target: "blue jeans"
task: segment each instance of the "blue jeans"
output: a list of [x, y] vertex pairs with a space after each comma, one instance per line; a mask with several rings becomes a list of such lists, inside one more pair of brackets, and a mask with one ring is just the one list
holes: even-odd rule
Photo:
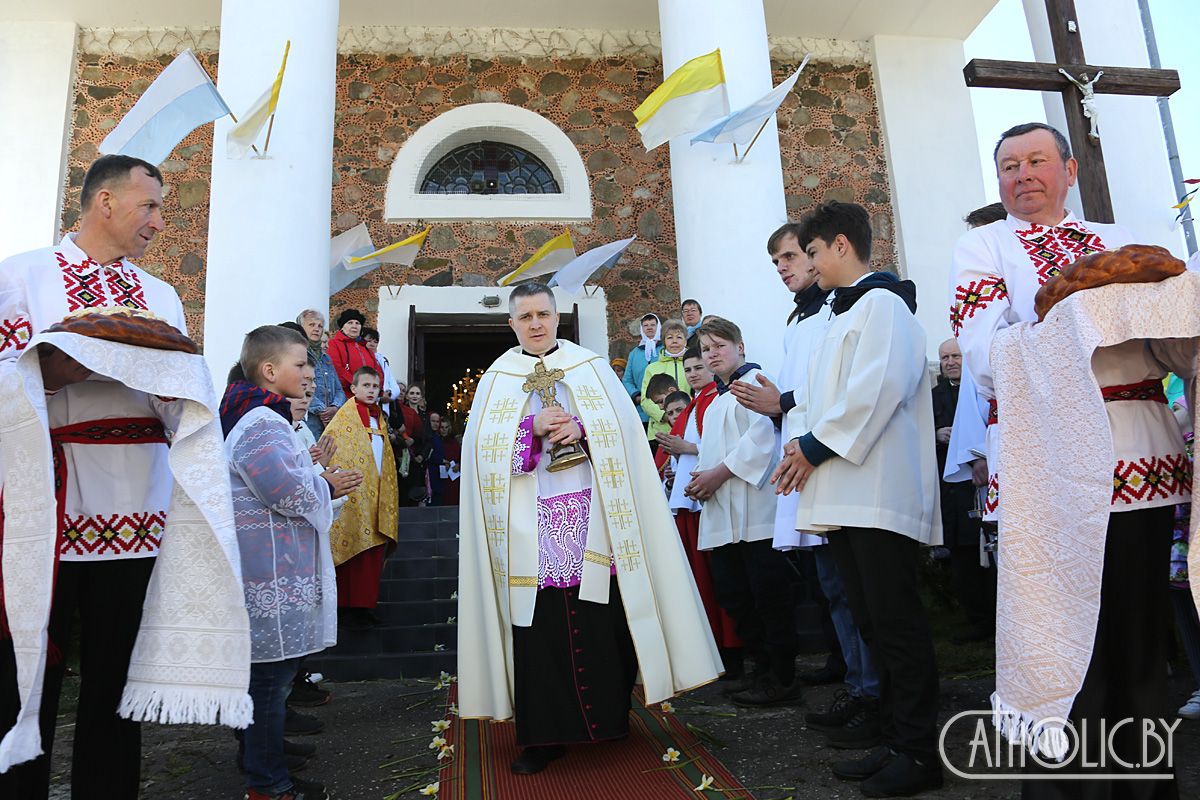
[[825, 545], [812, 548], [817, 573], [821, 588], [829, 603], [829, 612], [840, 643], [846, 667], [845, 683], [849, 685], [851, 694], [876, 699], [880, 697], [880, 682], [871, 660], [870, 654], [854, 622], [841, 577], [838, 571], [830, 548]]
[[302, 658], [294, 658], [281, 661], [251, 664], [249, 691], [254, 707], [253, 723], [240, 735], [243, 751], [243, 762], [246, 773], [246, 787], [270, 795], [280, 794], [293, 786], [283, 750], [286, 703]]

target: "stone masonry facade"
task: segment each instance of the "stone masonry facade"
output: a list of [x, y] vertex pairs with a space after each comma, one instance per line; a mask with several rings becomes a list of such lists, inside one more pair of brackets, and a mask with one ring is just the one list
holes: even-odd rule
[[[414, 223], [390, 224], [383, 219], [384, 195], [392, 158], [419, 127], [454, 107], [475, 102], [504, 102], [536, 111], [563, 129], [582, 155], [592, 188], [593, 220], [569, 225], [579, 251], [636, 233], [639, 239], [619, 265], [597, 279], [608, 299], [611, 356], [624, 355], [636, 341], [637, 319], [650, 310], [665, 318], [677, 316], [679, 299], [668, 146], [646, 153], [636, 130], [633, 111], [662, 80], [662, 63], [649, 47], [620, 54], [583, 57], [490, 56], [344, 52], [338, 61], [331, 234], [366, 222], [377, 245], [395, 241], [421, 229]], [[895, 256], [889, 186], [870, 65], [861, 60], [813, 58], [778, 115], [787, 209], [793, 219], [826, 198], [863, 203], [873, 216], [875, 268], [893, 267]], [[331, 316], [346, 307], [360, 307], [373, 319], [380, 287], [404, 285], [490, 285], [562, 230], [562, 224], [526, 221], [435, 222], [420, 256], [410, 269], [386, 264], [331, 298]], [[161, 166], [166, 180], [166, 229], [141, 261], [143, 267], [178, 287], [193, 337], [202, 334], [209, 185], [214, 127], [207, 125], [190, 134]], [[65, 231], [76, 227], [81, 178], [99, 143], [174, 55], [104, 51], [93, 40], [80, 50], [62, 224]], [[774, 49], [772, 63], [776, 83], [796, 68], [801, 55]], [[198, 56], [214, 76], [218, 65], [211, 35], [194, 44], [209, 45]], [[276, 124], [286, 124], [287, 79]]]

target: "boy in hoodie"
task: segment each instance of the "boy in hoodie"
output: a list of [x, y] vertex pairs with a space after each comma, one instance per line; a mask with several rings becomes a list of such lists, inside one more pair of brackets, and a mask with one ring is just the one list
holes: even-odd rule
[[683, 358], [687, 345], [687, 327], [679, 320], [670, 320], [662, 325], [663, 345], [659, 353], [657, 360], [647, 366], [643, 375], [641, 387], [641, 407], [648, 418], [647, 435], [649, 441], [654, 442], [656, 434], [670, 432], [670, 426], [664, 419], [664, 408], [651, 397], [648, 391], [649, 383], [655, 375], [666, 375], [673, 379], [677, 388], [685, 385], [683, 370]]
[[789, 442], [771, 480], [780, 494], [800, 491], [796, 529], [825, 533], [843, 583], [852, 614], [881, 676], [880, 721], [885, 744], [858, 760], [835, 763], [832, 772], [842, 779], [863, 781], [862, 792], [871, 797], [906, 796], [942, 786], [943, 776], [937, 750], [938, 675], [929, 626], [918, 591], [917, 571], [921, 545], [941, 543], [934, 431], [924, 330], [915, 318], [915, 286], [888, 273], [869, 271], [871, 233], [867, 211], [857, 204], [827, 202], [803, 218], [798, 238], [818, 274], [819, 286], [833, 290], [831, 323], [813, 351], [801, 394], [805, 401], [788, 413]]

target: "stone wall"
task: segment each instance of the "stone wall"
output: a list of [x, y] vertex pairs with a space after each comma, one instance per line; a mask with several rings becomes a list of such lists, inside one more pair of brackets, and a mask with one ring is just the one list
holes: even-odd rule
[[[418, 226], [383, 222], [384, 195], [390, 162], [408, 137], [424, 123], [455, 106], [481, 101], [510, 103], [536, 111], [562, 128], [581, 151], [591, 182], [594, 218], [588, 224], [570, 224], [579, 251], [635, 233], [640, 237], [622, 263], [599, 279], [609, 299], [611, 353], [623, 355], [635, 342], [636, 320], [647, 311], [677, 316], [678, 288], [667, 146], [645, 153], [635, 128], [632, 111], [661, 80], [661, 61], [644, 53], [585, 58], [447, 57], [344, 52], [339, 58], [331, 230], [336, 233], [365, 221], [378, 245], [415, 233]], [[894, 262], [893, 226], [877, 110], [869, 64], [812, 61], [778, 115], [788, 212], [794, 218], [823, 199], [854, 200], [871, 210], [876, 238], [873, 264], [886, 267]], [[486, 285], [513, 268], [562, 228], [561, 224], [491, 221], [434, 224], [421, 256], [410, 270], [386, 264], [331, 299], [331, 314], [351, 305], [375, 312], [380, 286], [410, 283], [430, 285]], [[208, 188], [212, 156], [212, 126], [205, 126], [188, 137], [162, 166], [167, 183], [166, 228], [141, 265], [178, 287], [193, 335], [202, 331]], [[172, 56], [136, 57], [94, 52], [81, 48], [63, 225], [69, 231], [76, 223], [80, 182], [97, 145]], [[798, 59], [785, 58], [774, 61], [776, 82], [794, 70]], [[216, 54], [200, 52], [201, 61], [215, 73]], [[286, 89], [277, 124], [286, 124]]]

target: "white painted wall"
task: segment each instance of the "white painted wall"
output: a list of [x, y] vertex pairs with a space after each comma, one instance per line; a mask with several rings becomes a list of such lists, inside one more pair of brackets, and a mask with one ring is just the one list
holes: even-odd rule
[[6, 118], [0, 128], [0, 243], [0, 258], [57, 243], [59, 236], [69, 126], [68, 121], [72, 110], [75, 67], [76, 26], [71, 22], [6, 22], [0, 22], [0, 106]]
[[267, 158], [227, 159], [224, 141], [232, 124], [227, 117], [215, 123], [206, 281], [205, 356], [218, 380], [238, 357], [244, 333], [258, 326], [293, 319], [304, 308], [329, 309], [331, 177], [339, 0], [311, 0], [301, 3], [279, 0], [223, 3], [220, 50], [219, 90], [234, 112], [241, 114], [270, 86], [278, 72], [286, 39], [292, 42]]
[[918, 299], [917, 316], [926, 330], [928, 354], [935, 360], [939, 344], [951, 336], [947, 297], [953, 245], [965, 231], [963, 216], [986, 203], [978, 161], [976, 129], [970, 97], [961, 72], [965, 59], [961, 40], [917, 37], [877, 36], [872, 39], [874, 77], [887, 156], [901, 274], [917, 283]]
[[[1171, 176], [1161, 119], [1155, 98], [1097, 94], [1097, 104], [1100, 114], [1100, 131], [1115, 221], [1131, 230], [1140, 242], [1168, 247], [1177, 257], [1188, 258], [1182, 230], [1174, 227], [1176, 194]], [[1129, 67], [1150, 67], [1138, 5], [1134, 0], [1089, 0], [1076, 3], [1085, 56], [1090, 64]], [[1043, 0], [1023, 0], [1036, 60], [1055, 62]], [[1042, 93], [1048, 122], [1066, 133], [1066, 118], [1060, 93]], [[1077, 190], [1072, 190], [1067, 203], [1078, 215], [1083, 211]]]
[[[407, 285], [400, 287], [381, 287], [379, 291], [378, 326], [380, 333], [380, 350], [388, 359], [398, 380], [406, 380], [410, 373], [408, 336], [410, 307], [415, 306], [420, 314], [492, 314], [500, 324], [508, 320], [508, 297], [512, 287], [434, 287]], [[573, 296], [555, 287], [556, 304], [560, 312], [570, 312], [574, 303], [579, 305], [580, 345], [601, 355], [608, 354], [607, 300], [603, 288], [588, 288], [595, 293], [590, 296]], [[484, 307], [481, 302], [485, 296], [499, 296], [500, 304], [492, 308]], [[514, 335], [510, 344], [517, 344]], [[490, 365], [480, 364], [481, 369]]]
[[[730, 144], [689, 144], [689, 135], [676, 137], [669, 146], [681, 299], [696, 298], [707, 314], [716, 314], [734, 321], [743, 330], [748, 358], [761, 364], [767, 372], [777, 374], [781, 364], [784, 327], [792, 306], [792, 296], [781, 283], [766, 251], [767, 237], [787, 220], [777, 128], [773, 116], [745, 161], [736, 164]], [[689, 60], [720, 47], [731, 109], [744, 107], [773, 88], [763, 4], [758, 0], [739, 3], [735, 12], [724, 0], [658, 0], [665, 75]]]

